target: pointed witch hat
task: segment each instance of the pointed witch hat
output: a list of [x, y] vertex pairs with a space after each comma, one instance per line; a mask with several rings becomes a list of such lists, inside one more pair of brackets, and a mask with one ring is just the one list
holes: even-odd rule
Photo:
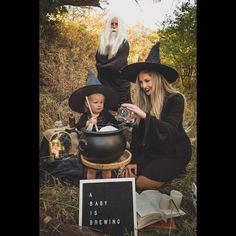
[[166, 80], [170, 83], [172, 83], [177, 80], [178, 76], [178, 72], [174, 69], [166, 65], [160, 63], [160, 57], [159, 52], [160, 42], [157, 42], [152, 48], [145, 62], [140, 62], [131, 64], [124, 67], [122, 71], [122, 75], [128, 80], [134, 83], [135, 83], [138, 73], [144, 70], [153, 71], [157, 72], [162, 74]]
[[84, 108], [86, 97], [87, 96], [97, 93], [102, 94], [105, 96], [105, 100], [104, 109], [109, 110], [116, 110], [118, 105], [119, 99], [119, 97], [116, 91], [110, 87], [105, 86], [101, 84], [101, 83], [98, 79], [94, 74], [90, 68], [88, 71], [87, 77], [86, 86], [80, 88], [73, 92], [69, 99], [69, 106], [72, 110], [81, 113], [85, 112]]

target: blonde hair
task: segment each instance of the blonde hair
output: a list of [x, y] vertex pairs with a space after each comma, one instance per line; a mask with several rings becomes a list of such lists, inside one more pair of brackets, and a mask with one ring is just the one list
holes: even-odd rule
[[[127, 33], [122, 19], [118, 14], [114, 13], [110, 15], [106, 21], [103, 33], [102, 33], [100, 41], [100, 44], [98, 48], [98, 52], [102, 55], [108, 55], [109, 57], [109, 59], [115, 56], [117, 52], [123, 43], [123, 42], [128, 40]], [[111, 46], [110, 43], [110, 35], [112, 31], [111, 24], [113, 18], [117, 18], [118, 20], [117, 37], [116, 37], [110, 50], [107, 50], [107, 48]]]
[[[171, 84], [167, 82], [163, 75], [157, 72], [145, 70], [144, 70], [140, 72], [139, 73], [136, 80], [136, 89], [135, 104], [141, 109], [146, 112], [149, 113], [159, 119], [161, 119], [160, 115], [164, 104], [165, 95], [168, 93], [177, 93], [181, 94], [184, 98], [185, 106], [186, 108], [186, 101], [185, 96], [173, 88]], [[140, 87], [139, 80], [139, 75], [142, 73], [147, 73], [153, 80], [153, 84], [150, 96], [147, 96], [143, 89]]]
[[105, 96], [103, 94], [99, 93], [95, 93], [88, 95], [89, 102], [90, 101], [93, 99], [97, 99], [99, 97], [103, 98], [103, 101], [105, 101]]

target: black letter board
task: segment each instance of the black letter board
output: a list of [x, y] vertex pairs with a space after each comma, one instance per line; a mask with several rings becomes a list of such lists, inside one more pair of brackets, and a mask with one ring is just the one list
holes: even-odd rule
[[80, 180], [79, 207], [79, 226], [86, 226], [95, 229], [108, 234], [112, 236], [121, 236], [126, 233], [129, 235], [137, 235], [136, 205], [135, 190], [135, 182], [134, 178], [116, 178], [112, 179], [102, 179]]

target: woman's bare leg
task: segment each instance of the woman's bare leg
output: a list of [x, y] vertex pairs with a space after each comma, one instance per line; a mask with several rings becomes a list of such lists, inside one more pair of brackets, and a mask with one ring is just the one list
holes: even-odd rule
[[163, 185], [164, 183], [165, 182], [160, 182], [152, 180], [144, 176], [138, 176], [138, 177], [136, 181], [136, 187], [140, 190], [152, 189], [156, 189]]

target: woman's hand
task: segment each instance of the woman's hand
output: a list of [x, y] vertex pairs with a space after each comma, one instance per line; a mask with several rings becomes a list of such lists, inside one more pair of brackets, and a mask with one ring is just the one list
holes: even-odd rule
[[136, 116], [137, 117], [143, 119], [147, 118], [146, 117], [146, 113], [142, 110], [136, 105], [127, 103], [123, 103], [121, 106], [128, 109], [129, 111], [133, 112]]

